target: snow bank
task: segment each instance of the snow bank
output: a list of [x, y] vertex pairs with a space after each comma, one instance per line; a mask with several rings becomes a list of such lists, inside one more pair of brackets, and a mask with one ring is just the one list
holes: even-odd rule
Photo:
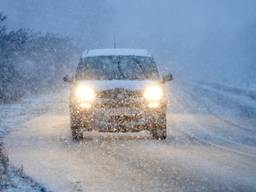
[[23, 173], [23, 167], [13, 167], [9, 162], [8, 157], [3, 148], [2, 141], [5, 135], [12, 131], [17, 125], [31, 118], [36, 115], [43, 113], [43, 107], [47, 106], [51, 97], [48, 97], [48, 95], [41, 96], [35, 96], [24, 98], [18, 103], [10, 104], [6, 104], [0, 105], [0, 191], [13, 192], [40, 192], [44, 191], [47, 192], [48, 190], [38, 183], [31, 178], [27, 176]]

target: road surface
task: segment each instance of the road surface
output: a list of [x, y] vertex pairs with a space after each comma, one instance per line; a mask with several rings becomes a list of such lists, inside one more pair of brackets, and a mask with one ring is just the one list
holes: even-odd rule
[[[147, 132], [132, 134], [107, 134], [89, 133], [83, 142], [77, 143], [72, 141], [69, 128], [68, 99], [67, 91], [64, 91], [29, 101], [19, 110], [23, 111], [14, 117], [7, 116], [6, 120], [12, 121], [14, 127], [5, 139], [5, 146], [12, 164], [23, 170], [25, 174], [31, 177], [51, 191], [111, 191], [116, 192], [125, 191], [169, 191], [256, 191], [256, 101], [243, 94], [221, 89], [205, 84], [177, 82], [170, 86], [168, 114], [168, 137], [166, 141], [154, 141]], [[18, 118], [17, 116], [26, 114], [26, 118]]]

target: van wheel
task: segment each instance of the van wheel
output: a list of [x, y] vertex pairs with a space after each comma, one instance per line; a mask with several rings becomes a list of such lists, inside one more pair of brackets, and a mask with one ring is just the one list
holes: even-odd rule
[[83, 139], [83, 135], [80, 129], [76, 128], [71, 128], [72, 134], [72, 139], [75, 141], [79, 141]]
[[75, 141], [79, 141], [79, 140], [83, 139], [83, 134], [81, 130], [82, 128], [82, 124], [81, 120], [78, 119], [73, 117], [73, 115], [71, 115], [70, 122], [71, 131], [73, 140]]
[[167, 136], [167, 132], [166, 129], [158, 129], [160, 128], [156, 129], [153, 131], [152, 130], [152, 135], [153, 139], [158, 140], [165, 140]]
[[153, 139], [160, 140], [165, 140], [167, 137], [167, 130], [166, 115], [164, 114], [165, 115], [161, 115], [161, 119], [160, 117], [159, 120], [155, 122], [151, 130], [151, 132]]

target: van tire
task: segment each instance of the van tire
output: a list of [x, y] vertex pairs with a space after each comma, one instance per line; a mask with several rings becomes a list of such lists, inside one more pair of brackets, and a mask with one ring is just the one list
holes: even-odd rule
[[166, 114], [162, 114], [164, 115], [161, 115], [159, 119], [156, 121], [155, 122], [152, 127], [151, 132], [153, 139], [158, 140], [165, 140], [167, 137], [167, 129]]
[[83, 139], [83, 134], [81, 130], [82, 128], [82, 121], [79, 119], [73, 117], [73, 115], [71, 115], [70, 120], [70, 124], [72, 136], [72, 138], [74, 141], [78, 141], [82, 139]]

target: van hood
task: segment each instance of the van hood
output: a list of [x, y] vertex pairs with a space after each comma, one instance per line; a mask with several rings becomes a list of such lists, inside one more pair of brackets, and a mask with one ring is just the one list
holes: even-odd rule
[[101, 91], [119, 88], [123, 89], [132, 90], [137, 90], [135, 91], [144, 90], [146, 86], [152, 85], [159, 84], [159, 81], [155, 80], [79, 80], [81, 81], [77, 81], [76, 84], [84, 84], [84, 85], [92, 88], [97, 91]]

